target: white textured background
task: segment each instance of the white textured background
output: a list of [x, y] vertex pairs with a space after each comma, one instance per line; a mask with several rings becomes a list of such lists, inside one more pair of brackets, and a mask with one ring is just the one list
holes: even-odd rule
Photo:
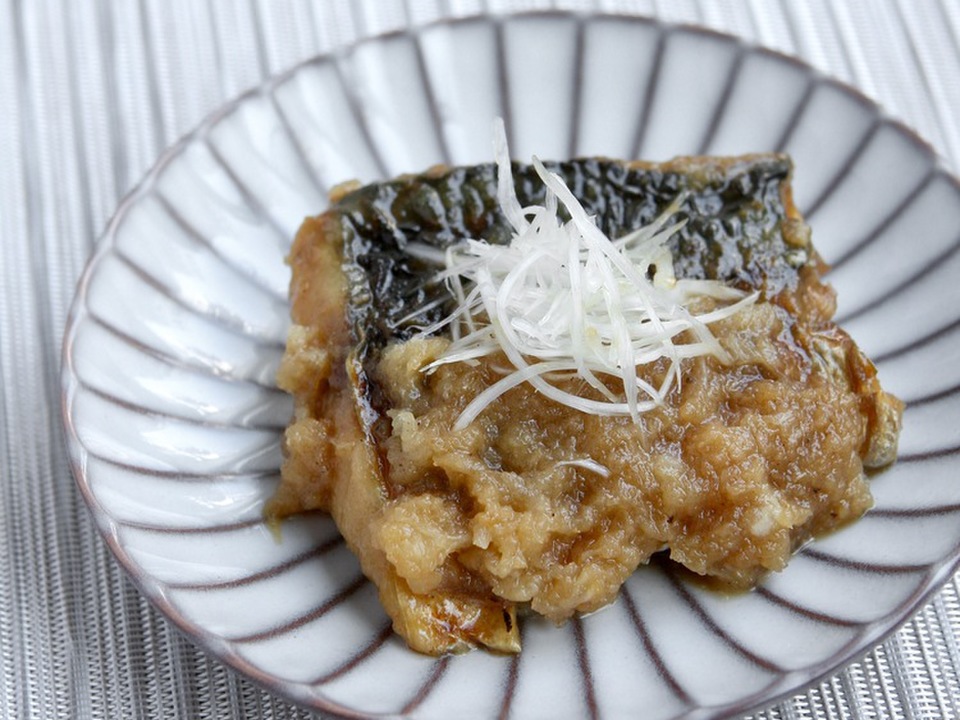
[[[960, 0], [749, 0], [463, 1], [238, 0], [0, 0], [0, 493], [0, 718], [303, 718], [309, 715], [266, 693], [204, 655], [149, 606], [127, 580], [98, 537], [68, 471], [59, 420], [59, 345], [76, 278], [114, 207], [166, 147], [230, 97], [299, 61], [363, 36], [445, 16], [546, 8], [626, 12], [709, 26], [800, 57], [820, 69], [859, 88], [926, 138], [955, 173], [960, 165]], [[960, 602], [956, 578], [897, 634], [855, 664], [819, 686], [761, 714], [770, 718], [960, 718]]]

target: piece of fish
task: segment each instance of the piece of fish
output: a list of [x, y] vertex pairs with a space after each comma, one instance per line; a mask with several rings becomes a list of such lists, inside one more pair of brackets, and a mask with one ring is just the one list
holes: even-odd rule
[[[508, 243], [512, 230], [498, 207], [496, 166], [488, 164], [458, 168], [442, 167], [337, 194], [328, 212], [304, 222], [290, 254], [293, 327], [278, 381], [295, 397], [295, 417], [287, 432], [283, 482], [267, 513], [275, 518], [310, 509], [329, 510], [378, 591], [395, 628], [415, 650], [435, 654], [480, 645], [508, 653], [520, 649], [515, 606], [468, 577], [456, 593], [414, 592], [371, 538], [371, 522], [396, 495], [383, 445], [391, 430], [388, 401], [375, 380], [375, 368], [385, 346], [405, 340], [450, 312], [449, 293], [443, 284], [429, 281], [438, 269], [434, 257], [465, 238], [481, 238], [491, 243]], [[818, 279], [824, 267], [810, 241], [810, 233], [793, 203], [790, 190], [791, 162], [787, 156], [771, 154], [729, 158], [681, 158], [662, 164], [589, 159], [549, 164], [612, 240], [653, 221], [680, 194], [684, 198], [677, 216], [688, 222], [670, 242], [677, 277], [718, 279], [745, 290], [760, 290], [762, 298], [806, 319], [793, 338], [828, 374], [861, 396], [872, 426], [863, 454], [866, 465], [885, 465], [895, 458], [901, 404], [881, 390], [873, 367], [847, 335], [830, 322], [835, 306], [833, 292]], [[514, 181], [521, 206], [544, 203], [544, 189], [531, 166], [513, 165]]]

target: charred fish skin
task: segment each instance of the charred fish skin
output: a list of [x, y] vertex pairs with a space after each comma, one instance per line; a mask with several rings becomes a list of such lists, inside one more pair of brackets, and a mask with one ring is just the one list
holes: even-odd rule
[[[737, 158], [682, 158], [658, 164], [592, 158], [545, 164], [560, 176], [607, 236], [614, 239], [651, 222], [679, 195], [685, 196], [677, 217], [688, 221], [670, 242], [678, 277], [720, 280], [747, 290], [760, 289], [769, 297], [797, 285], [799, 268], [814, 260], [807, 234], [787, 192], [793, 164], [786, 155], [762, 155]], [[466, 167], [447, 168], [367, 186], [344, 196], [332, 209], [339, 213], [343, 234], [344, 270], [351, 284], [350, 323], [359, 342], [362, 338], [364, 362], [389, 342], [406, 340], [424, 326], [440, 320], [450, 308], [431, 304], [446, 292], [444, 285], [424, 283], [437, 269], [404, 251], [411, 240], [441, 251], [467, 238], [480, 238], [496, 245], [510, 242], [512, 230], [496, 203], [497, 173], [493, 163]], [[513, 163], [516, 192], [522, 206], [543, 204], [546, 190], [532, 166]], [[430, 308], [410, 320], [403, 321], [417, 307]]]

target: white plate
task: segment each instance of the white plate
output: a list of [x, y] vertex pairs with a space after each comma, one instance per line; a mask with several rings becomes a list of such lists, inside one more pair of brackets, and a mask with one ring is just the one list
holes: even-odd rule
[[[74, 472], [106, 541], [146, 595], [204, 648], [258, 682], [304, 705], [352, 716], [393, 714], [417, 717], [704, 717], [742, 712], [799, 689], [865, 652], [909, 616], [958, 565], [960, 488], [956, 478], [960, 435], [960, 189], [924, 143], [856, 92], [824, 77], [799, 62], [711, 32], [629, 18], [551, 14], [452, 22], [363, 42], [335, 56], [318, 57], [229, 104], [170, 150], [119, 208], [79, 286], [66, 334], [63, 376], [64, 412]], [[489, 161], [491, 117], [505, 116], [515, 157], [593, 155], [663, 159], [679, 153], [785, 150], [796, 159], [795, 191], [840, 295], [839, 318], [877, 363], [886, 387], [908, 400], [899, 463], [873, 480], [877, 508], [858, 524], [804, 548], [786, 571], [744, 596], [723, 597], [702, 591], [655, 567], [636, 572], [613, 607], [559, 629], [530, 619], [523, 627], [524, 652], [516, 659], [483, 653], [439, 660], [418, 656], [393, 637], [374, 593], [327, 517], [314, 516], [289, 521], [279, 541], [262, 523], [261, 508], [277, 483], [279, 439], [291, 405], [273, 381], [287, 326], [285, 249], [303, 217], [323, 210], [327, 189], [345, 179], [373, 180], [442, 163]]]

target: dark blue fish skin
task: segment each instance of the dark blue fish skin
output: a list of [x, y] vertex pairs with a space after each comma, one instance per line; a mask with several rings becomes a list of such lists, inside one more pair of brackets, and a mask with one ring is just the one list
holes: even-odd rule
[[[681, 158], [664, 164], [630, 163], [604, 159], [586, 159], [547, 164], [548, 168], [558, 173], [608, 237], [616, 238], [653, 221], [681, 192], [686, 194], [676, 219], [687, 218], [687, 224], [671, 241], [677, 277], [718, 279], [747, 290], [760, 289], [768, 298], [797, 285], [799, 268], [816, 259], [789, 193], [792, 164], [786, 155], [769, 154], [731, 158]], [[444, 284], [428, 282], [437, 269], [404, 251], [410, 241], [442, 250], [468, 237], [499, 244], [509, 242], [512, 231], [496, 200], [496, 165], [483, 164], [475, 166], [437, 169], [363, 187], [340, 198], [331, 209], [339, 221], [343, 242], [343, 268], [349, 287], [348, 320], [365, 361], [390, 341], [406, 339], [418, 330], [446, 316], [450, 307], [431, 302], [446, 295]], [[543, 205], [545, 189], [532, 166], [513, 163], [514, 182], [521, 205]], [[428, 308], [411, 320], [402, 321], [420, 307]]]

